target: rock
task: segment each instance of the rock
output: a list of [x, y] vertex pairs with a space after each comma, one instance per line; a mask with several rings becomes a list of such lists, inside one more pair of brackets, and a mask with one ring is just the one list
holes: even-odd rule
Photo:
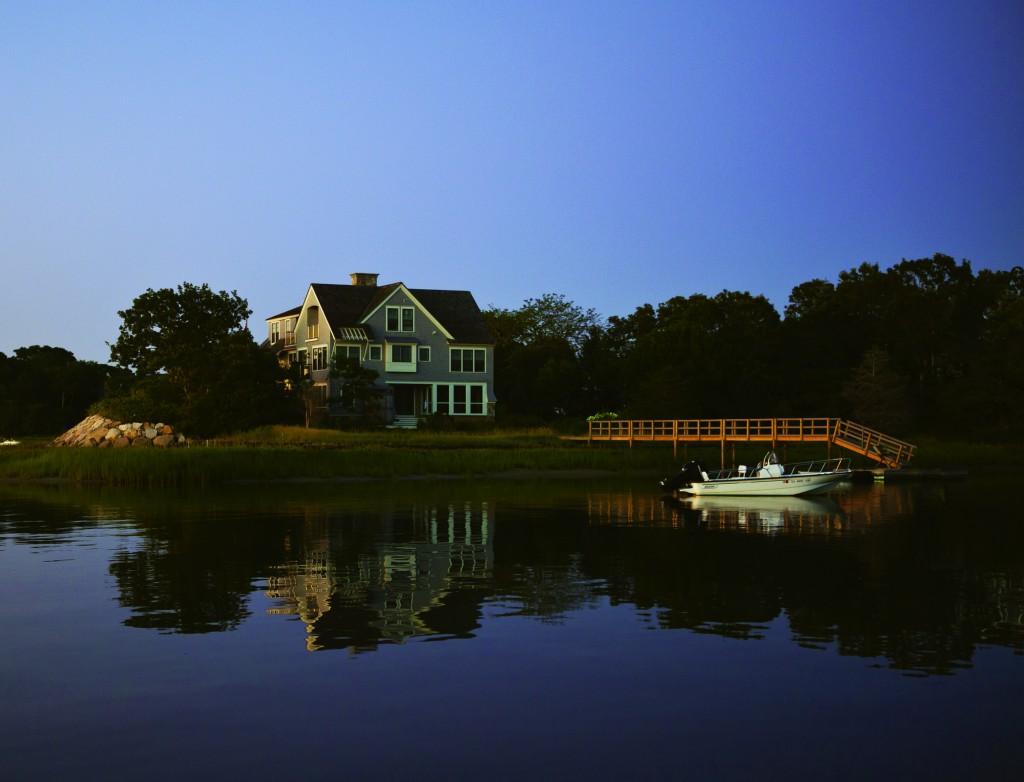
[[110, 440], [104, 439], [99, 441], [96, 447], [101, 448], [108, 448], [112, 447]]
[[139, 422], [134, 422], [130, 424], [130, 425], [132, 429], [133, 430], [137, 432], [143, 428], [143, 424]]
[[143, 431], [146, 438], [151, 440], [157, 437], [158, 433], [157, 429], [153, 428], [147, 428]]
[[126, 437], [122, 436], [114, 440], [112, 447], [115, 448], [122, 448], [127, 447], [131, 445], [131, 440]]
[[159, 427], [162, 434], [165, 435], [169, 435], [173, 434], [173, 428], [168, 425], [163, 425]]
[[153, 445], [156, 447], [165, 448], [171, 446], [174, 441], [173, 435], [163, 434], [164, 435], [159, 435], [152, 440]]
[[180, 433], [179, 432], [176, 436], [178, 444], [184, 444], [186, 441], [185, 435]]
[[152, 440], [142, 436], [140, 436], [135, 438], [132, 442], [132, 447], [148, 446], [152, 448]]
[[122, 423], [117, 427], [121, 432], [125, 432], [129, 430], [131, 428], [130, 424], [126, 424]]
[[105, 440], [113, 440], [119, 437], [121, 434], [120, 430], [115, 427], [107, 430], [105, 436]]
[[81, 447], [88, 448], [95, 447], [95, 442], [89, 439], [85, 440], [81, 443]]

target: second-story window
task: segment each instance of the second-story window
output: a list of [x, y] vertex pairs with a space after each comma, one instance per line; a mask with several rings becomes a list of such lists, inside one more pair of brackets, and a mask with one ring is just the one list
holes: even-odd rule
[[415, 331], [414, 314], [414, 307], [387, 306], [386, 311], [386, 328], [388, 332], [403, 333], [411, 333]]
[[430, 362], [431, 358], [431, 350], [430, 346], [418, 346], [418, 362]]
[[391, 361], [394, 363], [408, 363], [412, 362], [412, 345], [391, 345]]
[[280, 337], [280, 322], [273, 322], [270, 326], [270, 343], [275, 344], [279, 341]]
[[450, 353], [450, 371], [455, 372], [463, 372], [482, 373], [486, 371], [486, 349], [451, 348]]

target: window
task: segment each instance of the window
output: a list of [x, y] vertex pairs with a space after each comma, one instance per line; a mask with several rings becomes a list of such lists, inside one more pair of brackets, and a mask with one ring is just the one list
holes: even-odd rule
[[318, 307], [312, 306], [307, 309], [306, 336], [307, 340], [313, 340], [318, 338], [319, 332], [319, 311]]
[[326, 384], [316, 384], [313, 388], [314, 407], [327, 407], [328, 390]]
[[451, 348], [450, 353], [450, 371], [455, 372], [467, 372], [482, 373], [486, 371], [486, 349]]
[[418, 362], [430, 362], [431, 358], [431, 350], [430, 346], [420, 346], [418, 349]]
[[297, 364], [298, 359], [297, 354], [294, 350], [288, 353], [288, 361], [289, 365]]
[[472, 383], [436, 385], [436, 412], [448, 415], [474, 415], [479, 416], [486, 415], [487, 411], [485, 392], [485, 384]]
[[466, 412], [466, 385], [453, 385], [453, 401], [452, 410], [454, 415], [464, 415]]
[[308, 375], [309, 369], [307, 362], [307, 352], [305, 349], [297, 350], [297, 355], [298, 363], [302, 369], [302, 374], [304, 377]]
[[437, 413], [449, 414], [450, 410], [449, 405], [449, 385], [437, 385]]
[[414, 307], [387, 306], [386, 309], [386, 331], [391, 332], [411, 333], [415, 331], [414, 319]]
[[270, 325], [270, 343], [275, 344], [279, 341], [280, 337], [280, 322], [275, 322]]
[[481, 415], [484, 413], [483, 398], [483, 387], [479, 385], [473, 385], [469, 387], [470, 393], [470, 414]]
[[344, 345], [337, 348], [337, 354], [339, 359], [344, 360], [359, 360], [361, 356], [361, 350], [358, 346], [350, 345]]
[[391, 361], [394, 363], [412, 363], [412, 345], [391, 345]]
[[314, 371], [328, 369], [327, 347], [325, 346], [312, 348], [312, 368]]
[[382, 349], [381, 345], [377, 344], [378, 345], [369, 345], [368, 352], [368, 359], [371, 361], [382, 361]]

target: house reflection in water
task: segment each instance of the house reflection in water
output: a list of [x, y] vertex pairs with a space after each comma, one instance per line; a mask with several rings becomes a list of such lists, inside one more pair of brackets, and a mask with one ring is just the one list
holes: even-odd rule
[[452, 637], [468, 637], [479, 625], [480, 600], [493, 566], [493, 506], [486, 502], [414, 508], [409, 517], [383, 524], [372, 541], [360, 540], [349, 525], [330, 523], [312, 525], [318, 531], [303, 541], [304, 556], [275, 567], [264, 593], [277, 604], [268, 610], [269, 614], [297, 616], [305, 625], [307, 649], [348, 648], [358, 652], [376, 648], [380, 643], [400, 643], [411, 637], [443, 634]]

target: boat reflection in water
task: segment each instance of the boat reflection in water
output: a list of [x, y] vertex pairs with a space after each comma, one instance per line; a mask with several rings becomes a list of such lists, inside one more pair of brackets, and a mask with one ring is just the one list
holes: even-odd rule
[[851, 490], [811, 496], [694, 496], [675, 499], [644, 492], [593, 492], [588, 495], [588, 513], [591, 524], [673, 526], [698, 526], [702, 528], [765, 534], [833, 534], [863, 531], [886, 520], [890, 521], [913, 514], [912, 496], [904, 492], [886, 492], [881, 488], [855, 489], [848, 484], [839, 484]]
[[712, 528], [745, 530], [750, 532], [771, 533], [786, 531], [798, 531], [809, 528], [818, 531], [830, 529], [842, 530], [845, 520], [844, 512], [835, 501], [827, 497], [807, 497], [793, 496], [771, 497], [719, 497], [697, 496], [678, 500], [684, 511], [689, 510], [698, 514], [702, 524]]

